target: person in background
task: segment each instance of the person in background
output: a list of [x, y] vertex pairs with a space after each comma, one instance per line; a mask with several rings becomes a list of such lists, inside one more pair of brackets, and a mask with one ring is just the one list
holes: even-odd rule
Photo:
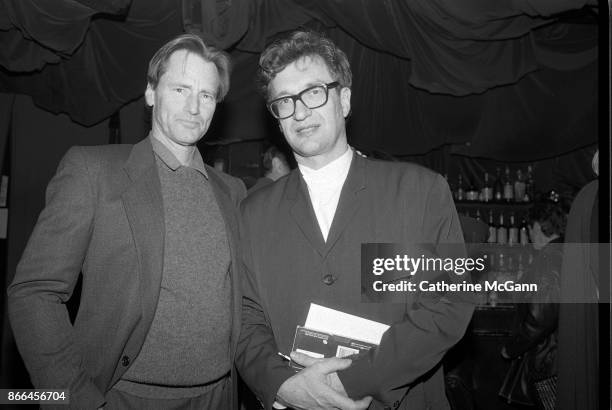
[[[351, 72], [347, 57], [332, 41], [315, 32], [296, 31], [278, 39], [263, 52], [259, 63], [268, 109], [277, 120], [298, 164], [298, 168], [276, 182], [253, 192], [243, 203], [241, 228], [245, 269], [242, 328], [236, 362], [240, 374], [266, 408], [348, 409], [389, 407], [416, 410], [448, 408], [440, 362], [445, 352], [463, 336], [473, 311], [472, 294], [462, 299], [455, 294], [415, 296], [405, 303], [361, 303], [361, 244], [390, 242], [428, 244], [437, 249], [441, 243], [456, 243], [457, 257], [465, 257], [465, 247], [451, 193], [443, 177], [423, 167], [413, 164], [368, 159], [354, 153], [347, 141], [346, 119], [351, 109]], [[314, 359], [292, 351], [291, 358], [307, 368], [295, 372], [277, 352], [291, 352], [296, 325], [303, 325], [311, 302], [391, 325], [383, 336], [379, 346], [358, 357]]]
[[567, 218], [566, 211], [559, 202], [558, 196], [553, 191], [550, 200], [535, 203], [529, 213], [529, 235], [534, 249], [538, 251], [532, 264], [520, 279], [521, 283], [538, 284], [537, 295], [524, 295], [524, 300], [517, 304], [517, 319], [513, 337], [502, 349], [502, 357], [513, 360], [499, 394], [509, 402], [536, 406], [541, 409], [552, 410], [555, 402], [554, 389], [546, 392], [545, 385], [556, 386], [557, 370], [557, 338], [559, 307], [561, 266], [563, 254], [562, 247]]
[[[186, 34], [173, 39], [159, 49], [149, 63], [145, 100], [152, 109], [152, 129], [147, 138], [135, 145], [116, 145], [70, 148], [47, 189], [46, 205], [33, 231], [8, 291], [10, 319], [18, 347], [36, 389], [68, 389], [71, 409], [193, 409], [237, 409], [234, 390], [233, 360], [239, 328], [240, 297], [237, 267], [238, 202], [246, 195], [240, 181], [205, 165], [196, 144], [207, 131], [217, 104], [228, 92], [230, 63], [228, 55], [203, 43], [200, 37]], [[79, 311], [73, 324], [64, 305], [71, 296], [81, 272], [83, 277]]]
[[270, 184], [282, 177], [288, 174], [291, 170], [289, 163], [284, 153], [279, 150], [276, 146], [270, 146], [264, 153], [262, 162], [264, 170], [264, 176], [258, 179], [254, 186], [249, 189], [249, 194], [254, 191], [262, 187]]
[[[560, 308], [559, 323], [559, 371], [557, 405], [557, 410], [592, 410], [599, 409], [600, 365], [607, 371], [609, 367], [599, 358], [599, 322], [600, 308], [604, 310], [603, 315], [609, 314], [609, 304], [603, 303], [599, 304], [599, 284], [602, 279], [609, 284], [610, 266], [600, 266], [601, 262], [609, 261], [609, 255], [599, 254], [607, 247], [596, 245], [601, 242], [608, 242], [609, 238], [599, 241], [599, 182], [596, 178], [581, 189], [572, 203], [568, 219], [562, 268], [561, 289], [562, 300], [566, 301], [578, 299], [581, 303], [563, 303]], [[599, 176], [599, 151], [597, 150], [592, 161], [592, 166], [595, 176]], [[604, 278], [599, 275], [609, 276]]]

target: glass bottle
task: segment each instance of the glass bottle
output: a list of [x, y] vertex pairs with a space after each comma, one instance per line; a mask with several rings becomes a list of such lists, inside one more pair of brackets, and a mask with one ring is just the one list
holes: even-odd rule
[[514, 198], [514, 188], [511, 179], [509, 166], [506, 166], [505, 170], [504, 187], [503, 194], [503, 198], [505, 202], [512, 202]]
[[489, 175], [488, 172], [485, 172], [484, 177], [484, 185], [482, 189], [482, 201], [485, 202], [491, 202], [493, 199], [493, 188], [490, 183], [489, 179]]
[[521, 223], [520, 232], [520, 243], [521, 245], [525, 245], [529, 244], [529, 239], [528, 226], [525, 218], [523, 218]]
[[501, 171], [499, 167], [497, 167], [496, 170], [496, 180], [494, 186], [494, 200], [497, 202], [501, 202], [503, 197], [503, 191], [504, 189], [501, 176]]
[[510, 218], [510, 224], [508, 230], [508, 244], [511, 245], [517, 245], [519, 242], [519, 228], [515, 222], [515, 217], [514, 213], [511, 213]]
[[465, 193], [463, 183], [463, 179], [461, 174], [459, 174], [458, 179], [458, 184], [456, 192], [456, 200], [459, 201], [463, 201], [465, 198]]
[[465, 194], [467, 200], [470, 201], [478, 201], [479, 193], [472, 180]]
[[524, 177], [521, 170], [519, 168], [516, 172], [517, 177], [514, 183], [514, 199], [517, 203], [518, 202], [524, 201], [524, 199], [526, 191], [526, 184], [524, 180]]
[[489, 243], [496, 243], [497, 241], [497, 228], [494, 221], [493, 215], [493, 211], [489, 210], [488, 220], [489, 230], [489, 235], [487, 241]]
[[523, 199], [524, 202], [529, 202], [534, 200], [535, 196], [535, 183], [533, 173], [533, 168], [530, 164], [527, 168], [527, 175], [526, 190], [525, 195]]
[[503, 211], [500, 215], [499, 224], [497, 228], [497, 243], [500, 244], [506, 244], [508, 240], [508, 230], [504, 222], [504, 218]]

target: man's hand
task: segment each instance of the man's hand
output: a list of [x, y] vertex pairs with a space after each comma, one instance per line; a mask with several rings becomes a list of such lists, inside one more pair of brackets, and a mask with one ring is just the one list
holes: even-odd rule
[[322, 410], [331, 409], [354, 410], [362, 410], [368, 407], [372, 399], [370, 396], [357, 401], [349, 399], [336, 371], [350, 367], [351, 359], [330, 358], [326, 359], [316, 359], [292, 351], [291, 358], [297, 363], [307, 367], [285, 381], [279, 389], [277, 396], [282, 403], [298, 409], [307, 409]]
[[[298, 364], [305, 367], [309, 367], [326, 359], [320, 359], [314, 358], [305, 354], [297, 352], [291, 352], [291, 359]], [[336, 372], [336, 371], [327, 375], [327, 379], [329, 386], [337, 392], [344, 396], [348, 397], [348, 396]], [[350, 359], [341, 359], [346, 360], [350, 363], [346, 366], [335, 370], [340, 370], [349, 367], [351, 362]]]

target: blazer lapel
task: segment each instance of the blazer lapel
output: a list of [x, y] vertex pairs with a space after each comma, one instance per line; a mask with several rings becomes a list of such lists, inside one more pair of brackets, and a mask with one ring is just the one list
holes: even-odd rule
[[316, 218], [307, 189], [306, 185], [298, 170], [289, 175], [288, 187], [286, 195], [286, 199], [290, 202], [290, 213], [294, 221], [298, 226], [313, 248], [323, 257], [325, 249], [325, 243]]
[[329, 253], [348, 225], [353, 219], [361, 204], [360, 192], [366, 188], [366, 176], [365, 171], [366, 161], [358, 155], [353, 153], [353, 159], [345, 182], [342, 189], [338, 204], [330, 229], [324, 251], [325, 256]]
[[[149, 140], [145, 139], [134, 146], [124, 168], [133, 184], [123, 193], [122, 198], [124, 206], [132, 232], [138, 258], [143, 319], [145, 324], [151, 323], [159, 295], [163, 265], [164, 241], [164, 214], [161, 187], [155, 163], [154, 154]], [[141, 327], [144, 332], [148, 332], [148, 325]]]
[[241, 302], [240, 279], [238, 276], [239, 269], [238, 240], [238, 216], [237, 209], [238, 205], [232, 200], [228, 187], [211, 168], [207, 166], [207, 171], [212, 188], [219, 208], [224, 221], [229, 246], [232, 265], [229, 272], [231, 281], [232, 291], [232, 310], [233, 314], [232, 329], [232, 343], [231, 350], [233, 358], [237, 344], [240, 328], [240, 320], [238, 320], [241, 314]]

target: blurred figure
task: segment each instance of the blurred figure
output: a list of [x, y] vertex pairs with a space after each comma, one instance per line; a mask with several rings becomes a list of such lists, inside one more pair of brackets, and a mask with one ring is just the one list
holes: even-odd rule
[[[559, 300], [563, 237], [566, 225], [566, 213], [558, 202], [537, 202], [530, 211], [529, 220], [529, 234], [534, 249], [538, 251], [533, 263], [521, 279], [522, 283], [534, 283], [538, 284], [537, 301], [522, 300], [517, 306], [517, 320], [513, 338], [502, 348], [502, 357], [513, 360], [499, 394], [509, 402], [535, 406], [542, 409], [554, 409], [554, 390], [557, 374], [556, 358], [557, 354], [557, 327], [559, 304], [554, 302]], [[542, 393], [544, 386], [551, 386], [547, 393]]]
[[[559, 373], [557, 410], [590, 410], [599, 408], [599, 305], [595, 303], [561, 303], [559, 322]], [[596, 300], [599, 295], [599, 250], [597, 246], [572, 246], [572, 244], [599, 243], [598, 217], [599, 213], [598, 188], [598, 180], [595, 179], [580, 190], [572, 204], [568, 219], [562, 269], [561, 296], [564, 300], [577, 296]], [[592, 161], [593, 171], [598, 175], [599, 155], [597, 150]], [[610, 305], [602, 304], [606, 308]]]
[[287, 158], [284, 153], [275, 146], [270, 146], [265, 152], [263, 156], [263, 160], [264, 176], [258, 179], [254, 186], [249, 189], [249, 193], [274, 182], [291, 171]]

